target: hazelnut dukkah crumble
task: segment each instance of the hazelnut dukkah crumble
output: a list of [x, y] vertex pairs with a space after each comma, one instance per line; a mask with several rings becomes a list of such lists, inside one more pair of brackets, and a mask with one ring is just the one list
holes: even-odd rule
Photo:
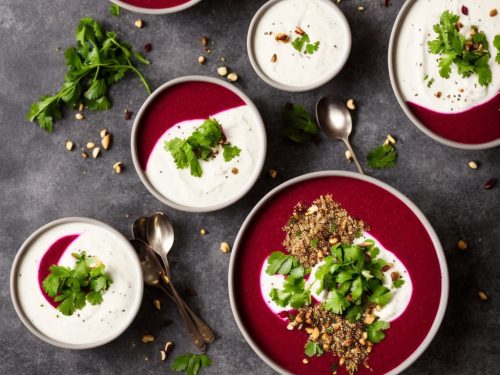
[[[365, 226], [363, 222], [352, 217], [329, 195], [319, 196], [309, 207], [304, 203], [297, 204], [291, 217], [283, 229], [287, 236], [283, 244], [289, 254], [278, 251], [272, 253], [268, 260], [266, 271], [269, 275], [281, 274], [285, 277], [282, 289], [275, 288], [271, 290], [270, 297], [279, 307], [290, 308], [288, 330], [305, 330], [309, 336], [304, 348], [305, 357], [302, 362], [307, 366], [309, 358], [322, 356], [328, 351], [339, 359], [332, 366], [332, 373], [336, 373], [337, 366], [344, 366], [349, 373], [353, 374], [358, 370], [360, 365], [369, 368], [367, 361], [374, 345], [385, 338], [385, 331], [390, 327], [389, 323], [378, 319], [375, 312], [380, 310], [392, 300], [393, 292], [405, 283], [398, 272], [393, 269], [394, 265], [378, 257], [380, 250], [372, 239], [361, 240]], [[311, 288], [319, 295], [325, 296], [321, 302], [316, 303], [311, 300]], [[306, 279], [315, 265], [317, 271]], [[392, 281], [392, 285], [386, 285], [386, 278]], [[392, 270], [389, 279], [384, 275]]]

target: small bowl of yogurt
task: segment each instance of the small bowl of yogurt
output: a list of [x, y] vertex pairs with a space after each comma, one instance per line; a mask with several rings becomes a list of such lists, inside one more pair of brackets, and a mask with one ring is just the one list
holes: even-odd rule
[[341, 71], [349, 56], [351, 48], [351, 34], [348, 22], [341, 10], [330, 0], [270, 0], [257, 11], [250, 25], [247, 38], [247, 48], [250, 61], [254, 69], [261, 79], [267, 83], [281, 90], [296, 92], [311, 90], [329, 82]]
[[166, 14], [178, 12], [189, 8], [195, 5], [202, 0], [110, 0], [114, 3], [127, 10], [137, 13], [158, 15], [161, 14]]
[[[123, 235], [104, 223], [92, 219], [75, 217], [57, 220], [46, 225], [36, 231], [23, 243], [14, 260], [11, 271], [10, 284], [11, 296], [16, 312], [26, 327], [40, 339], [52, 345], [68, 349], [87, 349], [103, 345], [115, 339], [127, 329], [137, 315], [142, 301], [143, 289], [142, 271], [139, 259], [134, 249]], [[42, 283], [49, 274], [51, 265], [64, 266], [74, 270], [76, 264], [75, 255], [84, 252], [105, 266], [106, 275], [112, 282], [102, 294], [102, 303], [93, 305], [87, 302], [83, 308], [75, 310], [71, 315], [64, 315], [58, 307], [58, 303], [48, 296]]]
[[201, 76], [188, 76], [169, 81], [157, 89], [143, 104], [136, 117], [132, 131], [131, 148], [135, 169], [146, 188], [158, 199], [165, 204], [176, 209], [193, 212], [207, 212], [221, 209], [234, 203], [247, 193], [260, 175], [265, 160], [267, 139], [264, 124], [256, 107], [246, 95], [232, 84], [213, 78]]

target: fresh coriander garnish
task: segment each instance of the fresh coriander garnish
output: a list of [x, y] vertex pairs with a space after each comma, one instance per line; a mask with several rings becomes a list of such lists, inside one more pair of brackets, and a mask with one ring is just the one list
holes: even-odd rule
[[309, 35], [307, 33], [303, 33], [303, 34], [293, 40], [291, 44], [298, 52], [306, 54], [314, 54], [319, 48], [320, 42], [318, 41], [311, 43]]
[[498, 51], [495, 58], [495, 61], [500, 64], [500, 34], [495, 36], [493, 43], [494, 46], [497, 50]]
[[298, 104], [287, 103], [284, 108], [283, 113], [284, 128], [283, 129], [283, 135], [292, 141], [298, 143], [304, 143], [304, 142], [316, 139], [319, 133], [319, 128], [311, 115], [304, 108], [304, 107]]
[[32, 122], [37, 121], [41, 128], [51, 132], [53, 128], [54, 121], [61, 118], [63, 105], [69, 108], [77, 108], [81, 102], [89, 109], [93, 111], [107, 110], [112, 106], [107, 95], [109, 87], [123, 78], [127, 73], [132, 72], [138, 76], [149, 94], [150, 88], [143, 75], [132, 62], [139, 62], [143, 64], [149, 64], [148, 60], [140, 53], [132, 50], [129, 44], [119, 41], [115, 32], [103, 32], [98, 22], [90, 18], [82, 18], [75, 31], [76, 46], [66, 49], [65, 54], [66, 64], [69, 68], [64, 77], [64, 83], [57, 94], [50, 96], [42, 96], [39, 102], [33, 103], [27, 112], [27, 119]]
[[389, 143], [390, 144], [385, 144], [378, 147], [374, 149], [368, 154], [367, 159], [369, 166], [373, 168], [382, 169], [392, 167], [396, 164], [398, 154], [396, 149], [393, 145]]
[[317, 342], [309, 341], [308, 341], [305, 346], [304, 348], [304, 352], [308, 357], [319, 356], [323, 355], [323, 351], [319, 344]]
[[171, 366], [171, 370], [178, 372], [183, 372], [187, 375], [197, 375], [200, 369], [204, 367], [209, 367], [212, 363], [211, 359], [205, 354], [200, 355], [198, 354], [187, 353], [176, 357], [173, 362]]
[[64, 315], [72, 315], [75, 311], [83, 308], [88, 301], [91, 305], [97, 305], [102, 303], [103, 299], [102, 294], [108, 289], [112, 282], [105, 272], [105, 265], [96, 257], [87, 256], [84, 251], [80, 254], [74, 253], [71, 255], [77, 260], [74, 269], [67, 267], [55, 265], [50, 265], [50, 274], [43, 281], [42, 285], [44, 290], [55, 302], [59, 302], [57, 309]]
[[119, 16], [120, 12], [120, 8], [117, 4], [111, 3], [108, 8], [109, 13], [114, 16]]
[[439, 73], [441, 77], [449, 79], [453, 64], [455, 65], [460, 76], [465, 77], [469, 77], [475, 73], [478, 77], [478, 81], [481, 86], [488, 86], [492, 81], [492, 73], [489, 64], [490, 57], [489, 46], [486, 35], [475, 26], [471, 27], [470, 37], [468, 38], [461, 34], [460, 29], [464, 26], [459, 22], [460, 16], [448, 11], [444, 11], [441, 16], [439, 23], [434, 25], [433, 29], [438, 34], [437, 38], [428, 42], [429, 53], [440, 55], [439, 62]]
[[223, 159], [228, 162], [240, 155], [241, 149], [228, 143], [224, 134], [220, 123], [215, 119], [207, 119], [186, 139], [175, 138], [169, 141], [165, 142], [164, 148], [171, 153], [174, 159], [177, 168], [181, 169], [190, 168], [192, 176], [201, 177], [203, 173], [199, 160], [207, 161], [215, 156], [218, 147], [222, 145], [223, 151]]
[[396, 279], [398, 280], [393, 281], [392, 286], [392, 287], [397, 289], [402, 287], [405, 283], [405, 280], [401, 278]]
[[367, 330], [368, 336], [368, 340], [373, 343], [378, 343], [384, 339], [386, 335], [382, 332], [390, 328], [390, 323], [383, 321], [379, 320], [369, 325], [368, 326]]

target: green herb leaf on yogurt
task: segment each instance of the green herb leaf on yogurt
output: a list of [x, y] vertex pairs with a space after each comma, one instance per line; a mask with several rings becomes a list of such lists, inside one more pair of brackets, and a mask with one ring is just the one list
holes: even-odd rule
[[198, 354], [186, 353], [186, 354], [179, 356], [175, 358], [171, 366], [171, 370], [178, 372], [183, 372], [187, 375], [197, 375], [200, 369], [204, 367], [208, 367], [212, 365], [212, 360], [208, 356], [204, 354], [200, 355]]
[[226, 162], [228, 162], [235, 158], [236, 157], [240, 156], [241, 150], [241, 149], [235, 146], [232, 146], [229, 144], [225, 145], [223, 145], [223, 157]]
[[402, 287], [405, 283], [405, 280], [401, 278], [398, 279], [394, 281], [393, 280], [392, 287], [397, 289]]
[[391, 144], [384, 144], [374, 149], [368, 154], [367, 159], [369, 166], [373, 168], [381, 169], [393, 167], [396, 164], [398, 155], [396, 148]]
[[296, 143], [304, 143], [304, 142], [316, 139], [319, 133], [319, 128], [312, 116], [306, 111], [302, 105], [290, 103], [287, 103], [284, 108], [282, 115], [284, 123], [284, 127], [282, 132], [285, 137]]
[[117, 4], [111, 3], [109, 6], [108, 10], [111, 15], [115, 16], [119, 16], [120, 12], [120, 8]]
[[105, 272], [105, 267], [98, 258], [89, 256], [84, 252], [79, 254], [75, 253], [71, 254], [76, 260], [75, 268], [71, 268], [63, 266], [53, 265], [50, 266], [50, 274], [42, 281], [42, 286], [47, 295], [60, 304], [56, 307], [64, 315], [70, 316], [77, 310], [83, 309], [88, 301], [91, 305], [101, 304], [103, 300], [102, 294], [108, 289], [112, 282], [108, 275]]
[[437, 35], [437, 38], [428, 42], [428, 51], [432, 54], [439, 55], [439, 73], [441, 77], [448, 79], [454, 66], [455, 66], [459, 75], [465, 78], [476, 74], [478, 78], [478, 83], [482, 86], [488, 86], [492, 81], [492, 74], [489, 62], [491, 55], [489, 51], [489, 44], [486, 36], [483, 32], [478, 30], [477, 26], [472, 26], [469, 37], [463, 35], [460, 31], [463, 27], [460, 21], [460, 16], [452, 13], [449, 11], [444, 11], [441, 16], [439, 23], [435, 24], [433, 28]]
[[164, 146], [167, 151], [171, 153], [177, 168], [180, 169], [190, 168], [191, 176], [200, 177], [204, 174], [199, 160], [208, 161], [216, 156], [219, 151], [219, 147], [222, 146], [224, 160], [228, 162], [240, 155], [241, 149], [228, 143], [223, 131], [220, 123], [215, 119], [206, 119], [187, 139], [175, 138], [166, 142]]
[[311, 43], [309, 35], [305, 33], [300, 29], [300, 30], [303, 34], [293, 40], [291, 44], [295, 50], [296, 50], [300, 53], [309, 54], [314, 54], [319, 48], [320, 42], [318, 41]]
[[493, 43], [494, 46], [497, 50], [498, 51], [496, 55], [495, 60], [499, 65], [500, 63], [500, 34], [499, 34], [495, 36]]
[[64, 54], [68, 69], [64, 77], [64, 82], [56, 94], [42, 96], [39, 101], [32, 104], [27, 113], [27, 119], [32, 122], [36, 121], [41, 128], [49, 132], [53, 132], [54, 122], [62, 117], [62, 111], [63, 107], [75, 109], [79, 107], [80, 103], [92, 111], [108, 110], [111, 106], [108, 96], [108, 91], [111, 86], [123, 78], [129, 73], [137, 74], [149, 94], [151, 90], [143, 75], [133, 63], [138, 62], [145, 64], [149, 64], [148, 60], [138, 52], [132, 50], [130, 44], [118, 40], [116, 32], [104, 32], [98, 22], [90, 18], [82, 18], [75, 31], [76, 46], [67, 49]]

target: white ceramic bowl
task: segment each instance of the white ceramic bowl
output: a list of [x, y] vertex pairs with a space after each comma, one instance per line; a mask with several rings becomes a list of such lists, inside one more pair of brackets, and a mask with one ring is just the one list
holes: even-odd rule
[[395, 70], [397, 41], [402, 26], [410, 9], [415, 3], [418, 0], [406, 0], [399, 13], [396, 19], [391, 33], [388, 52], [388, 66], [391, 84], [396, 98], [404, 113], [418, 129], [428, 136], [436, 141], [448, 146], [460, 149], [469, 150], [481, 150], [500, 146], [500, 139], [494, 140], [490, 142], [477, 144], [466, 144], [450, 140], [432, 131], [419, 120], [411, 111], [403, 98]]
[[[261, 172], [265, 161], [267, 142], [266, 133], [264, 123], [257, 108], [246, 94], [245, 94], [233, 84], [215, 78], [203, 76], [187, 76], [172, 80], [164, 84], [154, 91], [141, 107], [134, 121], [131, 136], [131, 149], [134, 167], [142, 182], [152, 195], [166, 205], [179, 210], [190, 212], [209, 212], [219, 210], [228, 206], [234, 203], [243, 197], [253, 186]], [[149, 106], [159, 94], [173, 86], [189, 82], [206, 82], [215, 84], [229, 90], [239, 96], [250, 110], [253, 116], [254, 123], [259, 133], [257, 138], [260, 143], [260, 154], [256, 156], [255, 165], [252, 172], [245, 185], [235, 194], [224, 201], [213, 205], [200, 207], [183, 204], [177, 202], [164, 196], [148, 179], [140, 164], [137, 148], [138, 148], [138, 130], [141, 124], [141, 120], [143, 116], [147, 111]]]
[[[101, 346], [113, 340], [122, 334], [130, 325], [135, 318], [142, 303], [143, 289], [143, 282], [142, 271], [139, 259], [134, 249], [126, 238], [112, 227], [99, 221], [93, 219], [77, 217], [69, 217], [50, 222], [37, 230], [23, 243], [15, 258], [11, 269], [10, 282], [10, 291], [13, 304], [18, 316], [29, 331], [42, 340], [54, 346], [69, 349], [87, 349]], [[127, 259], [127, 265], [126, 280], [129, 284], [134, 285], [135, 294], [130, 296], [131, 301], [126, 310], [122, 311], [117, 324], [103, 336], [82, 344], [65, 341], [60, 338], [51, 337], [48, 332], [42, 332], [41, 323], [33, 323], [30, 317], [38, 317], [40, 313], [33, 314], [33, 312], [26, 311], [26, 301], [21, 298], [19, 289], [24, 288], [20, 286], [19, 278], [23, 276], [20, 271], [24, 262], [29, 256], [30, 250], [36, 251], [36, 242], [51, 240], [51, 232], [64, 225], [71, 225], [75, 227], [82, 225], [91, 228], [96, 227], [100, 232], [110, 234], [108, 238], [114, 245], [112, 251], [122, 253], [123, 259]], [[67, 318], [47, 304], [40, 290], [40, 297], [33, 298], [33, 304], [39, 299], [44, 301], [43, 309], [54, 309], [49, 314], [55, 316], [60, 315], [55, 324], [60, 320]], [[29, 287], [39, 292], [38, 282], [34, 285]], [[103, 294], [103, 307], [109, 297]], [[108, 270], [112, 266], [110, 261], [105, 263]], [[80, 249], [89, 251], [89, 255], [99, 255], [91, 253], [92, 249]], [[32, 267], [38, 267], [39, 258]], [[86, 307], [82, 310], [73, 314], [84, 313]], [[78, 324], [73, 320], [71, 324]], [[122, 283], [126, 281], [122, 277]], [[43, 237], [47, 234], [49, 238]]]
[[[366, 182], [384, 190], [402, 202], [417, 218], [423, 226], [435, 250], [441, 276], [441, 293], [432, 324], [417, 349], [395, 368], [387, 374], [395, 375], [404, 371], [421, 356], [430, 344], [438, 331], [445, 314], [449, 292], [449, 280], [447, 262], [440, 241], [430, 223], [417, 206], [401, 193], [392, 187], [372, 177], [356, 173], [343, 171], [322, 171], [303, 175], [290, 180], [273, 189], [259, 201], [249, 214], [243, 223], [235, 240], [229, 265], [228, 280], [228, 290], [232, 312], [238, 327], [248, 344], [261, 359], [276, 372], [286, 375], [292, 375], [292, 373], [273, 360], [256, 342], [249, 331], [239, 311], [237, 298], [240, 292], [235, 285], [238, 271], [237, 258], [241, 246], [249, 246], [247, 242], [243, 243], [250, 229], [250, 237], [255, 236], [253, 224], [254, 219], [262, 209], [267, 210], [271, 207], [281, 213], [281, 208], [279, 204], [275, 204], [274, 198], [294, 185], [299, 185], [308, 181], [322, 178], [335, 177], [355, 179]], [[247, 269], [245, 273], [246, 278], [252, 277], [252, 270]], [[291, 193], [286, 192], [284, 201], [288, 202]], [[276, 224], [278, 231], [280, 226]]]
[[299, 86], [293, 86], [284, 84], [277, 82], [264, 73], [258, 63], [255, 55], [254, 40], [256, 28], [261, 18], [268, 9], [277, 3], [284, 0], [269, 0], [256, 13], [251, 22], [247, 36], [247, 50], [250, 61], [253, 68], [259, 77], [268, 84], [283, 91], [296, 92], [302, 92], [312, 90], [321, 86], [329, 82], [341, 71], [348, 59], [351, 49], [352, 39], [349, 24], [347, 20], [342, 12], [335, 3], [329, 0], [314, 0], [320, 1], [331, 7], [341, 25], [344, 30], [345, 35], [341, 36], [345, 38], [346, 46], [337, 65], [323, 78], [310, 84]]
[[116, 0], [109, 0], [118, 5], [122, 8], [128, 10], [132, 12], [146, 14], [157, 15], [173, 13], [181, 11], [190, 8], [203, 0], [191, 0], [183, 4], [174, 7], [162, 8], [149, 8], [132, 5], [124, 1]]

